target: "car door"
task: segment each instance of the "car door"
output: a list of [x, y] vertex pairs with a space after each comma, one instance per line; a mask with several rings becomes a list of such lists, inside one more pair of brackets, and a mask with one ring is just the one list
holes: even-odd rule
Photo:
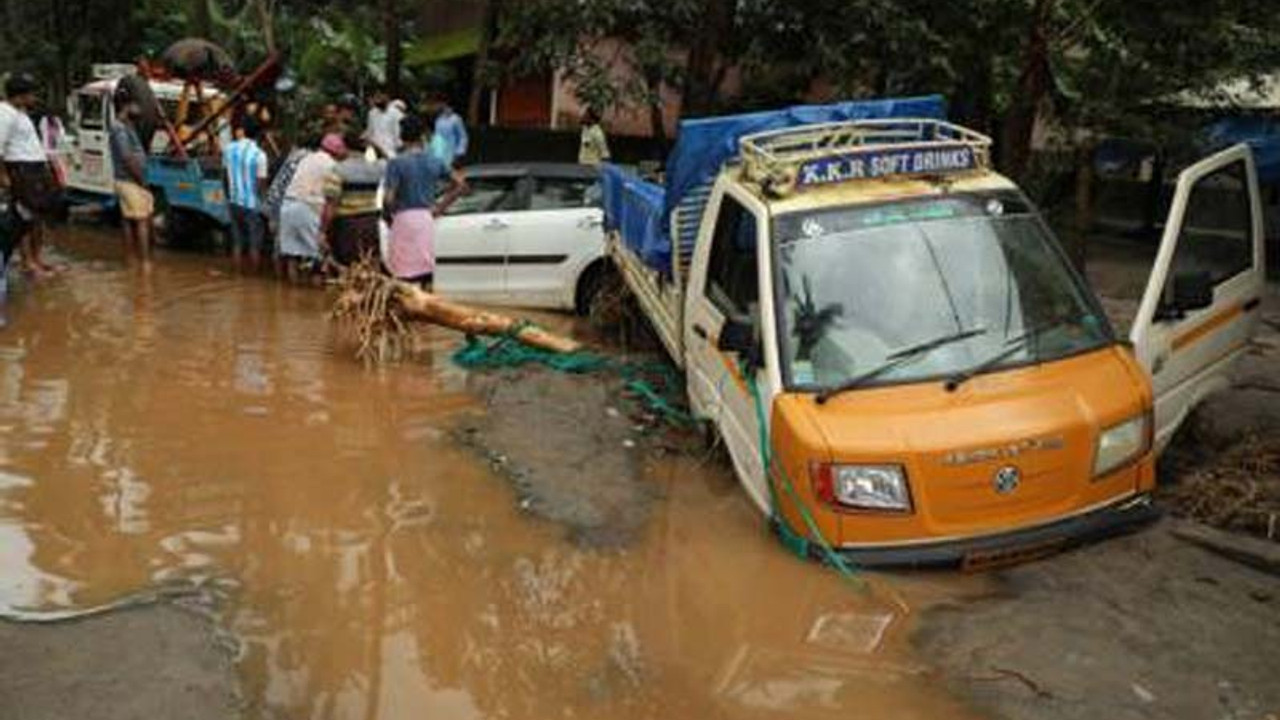
[[523, 173], [484, 174], [468, 177], [469, 192], [458, 199], [437, 222], [435, 288], [440, 293], [463, 300], [494, 303], [504, 302], [507, 298], [506, 258], [516, 218], [527, 202], [522, 183]]
[[1195, 405], [1211, 393], [1227, 387], [1232, 366], [1243, 355], [1259, 321], [1259, 311], [1265, 280], [1264, 235], [1260, 196], [1253, 155], [1246, 145], [1238, 145], [1205, 159], [1181, 173], [1154, 267], [1130, 335], [1136, 356], [1152, 375], [1155, 397], [1155, 440], [1162, 449]]
[[[695, 411], [716, 424], [741, 481], [756, 505], [769, 512], [770, 504], [760, 449], [761, 432], [752, 384], [758, 393], [767, 419], [772, 395], [765, 367], [750, 367], [742, 353], [721, 349], [729, 332], [746, 328], [756, 343], [761, 343], [761, 274], [763, 246], [759, 239], [767, 237], [764, 213], [751, 209], [750, 200], [731, 191], [714, 191], [707, 210], [716, 218], [709, 240], [700, 237], [691, 271], [685, 311], [686, 319], [685, 336], [686, 358], [690, 374], [690, 391]], [[762, 363], [765, 355], [761, 352], [755, 362]]]
[[515, 217], [508, 248], [507, 267], [507, 289], [510, 303], [522, 306], [573, 309], [577, 278], [589, 263], [604, 255], [603, 211], [592, 188], [599, 182], [592, 176], [541, 174], [535, 173], [525, 180], [529, 187], [530, 208]]

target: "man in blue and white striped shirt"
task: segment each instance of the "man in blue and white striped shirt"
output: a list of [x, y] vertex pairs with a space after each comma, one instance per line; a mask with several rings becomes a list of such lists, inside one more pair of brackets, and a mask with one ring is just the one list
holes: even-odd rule
[[268, 157], [257, 142], [262, 128], [253, 118], [244, 118], [240, 138], [226, 146], [223, 152], [223, 160], [231, 224], [233, 267], [238, 272], [242, 270], [242, 255], [247, 251], [252, 272], [257, 273], [261, 268], [261, 255], [266, 233], [262, 199], [265, 195], [268, 176]]

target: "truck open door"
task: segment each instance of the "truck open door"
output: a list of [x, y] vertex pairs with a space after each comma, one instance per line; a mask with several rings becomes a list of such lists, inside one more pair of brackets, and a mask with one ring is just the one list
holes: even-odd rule
[[1155, 438], [1157, 450], [1163, 448], [1193, 408], [1208, 395], [1228, 386], [1231, 368], [1244, 353], [1258, 323], [1265, 280], [1264, 233], [1261, 201], [1253, 155], [1246, 145], [1237, 145], [1198, 162], [1180, 174], [1154, 266], [1130, 335], [1136, 356], [1152, 375], [1155, 397]]
[[747, 195], [717, 186], [707, 207], [708, 218], [715, 218], [708, 238], [700, 238], [690, 273], [685, 306], [686, 324], [684, 342], [690, 396], [694, 411], [715, 424], [745, 489], [762, 511], [772, 510], [759, 442], [761, 435], [759, 415], [751, 387], [753, 381], [767, 411], [771, 396], [764, 339], [758, 335], [761, 324], [761, 269], [769, 267], [760, 261], [768, 246], [760, 240], [769, 236], [764, 211], [756, 206]]

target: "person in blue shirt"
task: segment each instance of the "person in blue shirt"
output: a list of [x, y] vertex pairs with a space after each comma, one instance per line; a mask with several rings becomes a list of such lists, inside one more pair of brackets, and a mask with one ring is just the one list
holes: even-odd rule
[[443, 96], [437, 96], [434, 103], [438, 109], [434, 124], [434, 135], [452, 158], [451, 165], [459, 165], [467, 153], [469, 140], [464, 121], [453, 109], [450, 105], [447, 98]]
[[387, 267], [395, 277], [431, 289], [435, 265], [435, 217], [443, 214], [467, 187], [462, 173], [445, 162], [424, 146], [427, 127], [417, 115], [409, 115], [401, 124], [404, 151], [389, 163], [384, 183], [383, 215], [390, 225], [390, 241], [384, 261]]
[[239, 272], [243, 269], [242, 258], [247, 251], [251, 272], [260, 272], [263, 246], [266, 234], [264, 207], [268, 178], [268, 157], [258, 143], [262, 128], [255, 119], [246, 116], [241, 127], [241, 137], [227, 146], [223, 152], [223, 160], [232, 236], [232, 263], [235, 271]]

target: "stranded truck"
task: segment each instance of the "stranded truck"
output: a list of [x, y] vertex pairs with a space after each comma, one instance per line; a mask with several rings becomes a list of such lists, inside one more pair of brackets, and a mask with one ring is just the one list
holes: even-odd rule
[[1253, 157], [1241, 144], [1182, 171], [1154, 267], [1128, 337], [1121, 338], [1025, 193], [990, 167], [991, 139], [945, 121], [941, 97], [836, 104], [684, 122], [661, 188], [611, 165], [603, 170], [610, 256], [676, 364], [684, 370], [692, 411], [719, 432], [743, 487], [793, 548], [865, 565], [996, 564], [1039, 554], [1152, 517], [1155, 456], [1196, 403], [1223, 385], [1256, 326], [1264, 279], [1262, 220]]

